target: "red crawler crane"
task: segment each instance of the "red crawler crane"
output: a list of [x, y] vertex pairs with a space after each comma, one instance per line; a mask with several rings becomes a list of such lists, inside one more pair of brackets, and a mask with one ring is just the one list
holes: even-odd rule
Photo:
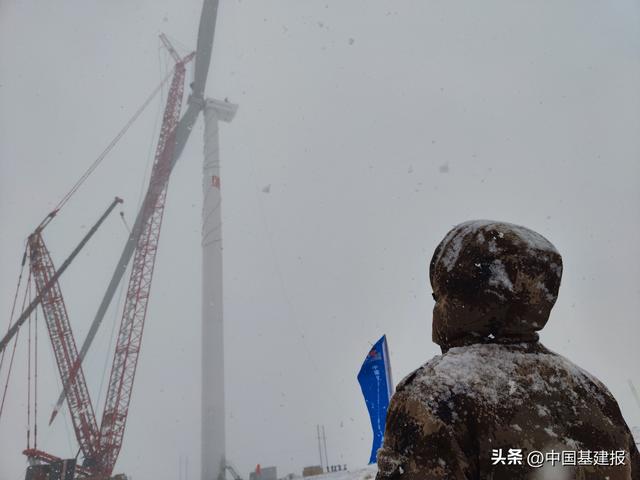
[[[83, 466], [76, 469], [76, 476], [100, 480], [110, 478], [121, 448], [141, 344], [166, 198], [176, 141], [176, 129], [180, 116], [184, 89], [185, 65], [194, 57], [193, 53], [181, 59], [165, 37], [160, 37], [176, 61], [174, 73], [166, 104], [148, 190], [141, 209], [140, 231], [137, 240], [122, 318], [119, 330], [101, 424], [98, 429], [85, 378], [59, 285], [51, 280], [56, 271], [42, 238], [40, 229], [29, 237], [30, 267], [35, 279], [49, 333], [65, 392], [77, 440], [84, 457]], [[60, 459], [34, 448], [24, 452], [30, 459], [50, 463]]]

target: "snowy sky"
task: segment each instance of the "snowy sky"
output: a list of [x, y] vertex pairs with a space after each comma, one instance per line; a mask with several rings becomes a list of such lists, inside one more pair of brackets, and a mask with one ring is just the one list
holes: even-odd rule
[[[359, 467], [369, 458], [371, 431], [355, 375], [372, 342], [387, 333], [395, 382], [440, 351], [430, 340], [431, 293], [426, 266], [436, 245], [452, 225], [476, 217], [523, 224], [547, 236], [564, 256], [565, 272], [558, 302], [541, 340], [602, 379], [615, 395], [629, 424], [640, 425], [640, 408], [631, 394], [629, 379], [640, 385], [639, 362], [640, 259], [640, 18], [637, 1], [439, 1], [325, 0], [317, 2], [230, 0], [222, 4], [207, 94], [241, 104], [235, 121], [221, 128], [226, 334], [227, 456], [245, 476], [258, 464], [278, 466], [281, 475], [318, 463], [315, 424], [326, 425], [329, 462]], [[0, 0], [0, 309], [7, 319], [25, 239], [135, 111], [167, 71], [168, 58], [156, 36], [165, 31], [183, 54], [195, 46], [200, 0], [158, 0], [34, 2]], [[200, 120], [172, 177], [150, 306], [123, 451], [116, 469], [139, 478], [176, 479], [180, 457], [189, 456], [189, 478], [199, 477], [200, 186], [202, 124]], [[161, 101], [159, 97], [46, 231], [46, 241], [59, 265], [115, 195], [123, 196], [125, 217], [132, 224], [157, 136]], [[117, 214], [112, 216], [61, 281], [76, 336], [83, 339], [128, 233]], [[16, 480], [24, 476], [26, 435], [26, 342], [21, 337], [5, 412], [0, 421], [0, 479]], [[69, 419], [58, 419], [51, 429], [45, 424], [59, 391], [51, 350], [44, 334], [41, 338], [39, 447], [61, 456], [74, 456], [76, 448]], [[110, 310], [85, 368], [94, 402], [105, 399], [100, 394], [112, 329], [120, 311]]]

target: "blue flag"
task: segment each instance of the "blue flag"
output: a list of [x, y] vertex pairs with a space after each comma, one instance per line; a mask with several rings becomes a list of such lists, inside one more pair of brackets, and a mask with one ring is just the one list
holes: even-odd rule
[[393, 386], [391, 376], [390, 363], [386, 339], [384, 334], [367, 354], [357, 378], [361, 388], [370, 417], [373, 431], [373, 442], [369, 464], [375, 463], [378, 449], [382, 447], [387, 410], [393, 391]]

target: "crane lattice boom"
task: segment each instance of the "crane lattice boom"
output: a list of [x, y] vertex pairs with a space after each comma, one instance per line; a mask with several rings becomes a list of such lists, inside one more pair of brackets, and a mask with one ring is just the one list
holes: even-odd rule
[[100, 431], [100, 470], [107, 474], [111, 474], [121, 447], [140, 349], [150, 292], [162, 221], [169, 178], [175, 146], [175, 133], [181, 110], [184, 86], [185, 60], [177, 63], [165, 110], [149, 188], [153, 195], [148, 195], [143, 207], [146, 220], [136, 246], [121, 324], [119, 330]]
[[56, 271], [48, 250], [44, 242], [40, 231], [36, 231], [28, 239], [30, 266], [38, 294], [42, 294], [41, 304], [58, 369], [63, 385], [68, 385], [67, 398], [72, 421], [80, 448], [86, 458], [93, 458], [96, 453], [98, 430], [96, 419], [83, 371], [79, 367], [72, 379], [70, 374], [74, 364], [78, 357], [78, 353], [59, 283], [56, 279], [47, 290], [47, 288]]

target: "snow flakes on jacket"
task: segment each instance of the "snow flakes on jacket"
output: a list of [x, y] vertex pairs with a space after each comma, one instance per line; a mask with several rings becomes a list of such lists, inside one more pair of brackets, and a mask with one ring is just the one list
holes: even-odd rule
[[[378, 452], [378, 480], [487, 479], [499, 480], [540, 479], [581, 479], [640, 480], [640, 455], [614, 398], [601, 382], [565, 358], [550, 351], [538, 342], [537, 332], [545, 325], [558, 293], [563, 262], [555, 247], [542, 236], [523, 227], [492, 221], [475, 221], [459, 225], [450, 232], [437, 248], [430, 266], [430, 276], [436, 301], [433, 318], [433, 338], [444, 352], [405, 378], [398, 386], [388, 411], [384, 445]], [[601, 452], [625, 451], [625, 465], [586, 465], [566, 466], [546, 464], [539, 468], [527, 466], [527, 454], [535, 450], [542, 452], [582, 451]], [[521, 463], [494, 462], [497, 451], [507, 455], [510, 449], [521, 450]]]

